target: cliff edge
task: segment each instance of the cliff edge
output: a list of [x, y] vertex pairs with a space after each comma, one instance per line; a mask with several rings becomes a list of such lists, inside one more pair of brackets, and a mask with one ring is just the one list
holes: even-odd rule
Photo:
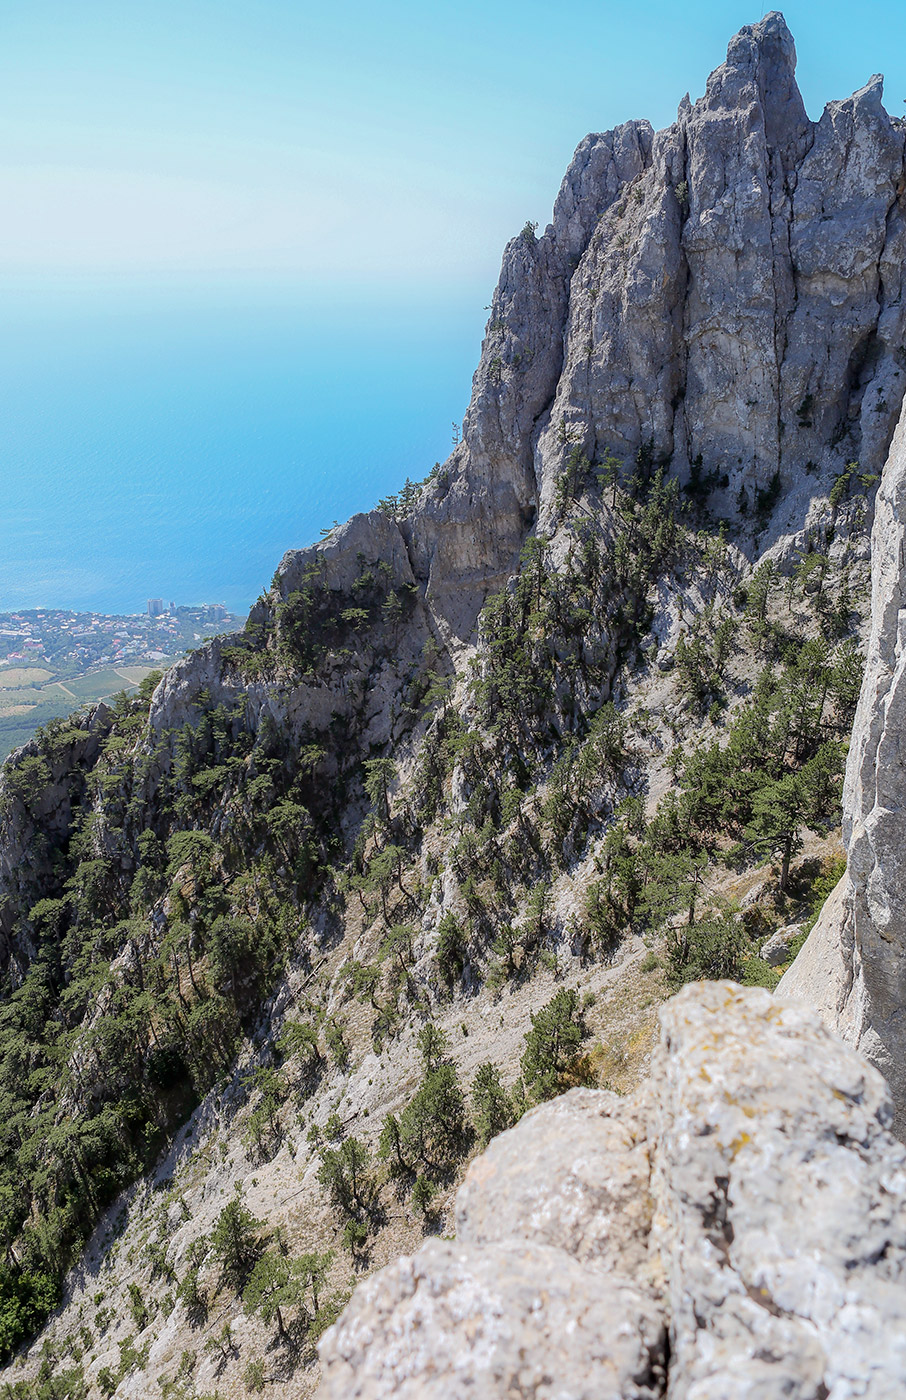
[[899, 1397], [906, 1364], [906, 1151], [890, 1132], [892, 1104], [881, 1076], [825, 1029], [815, 1011], [727, 983], [692, 985], [664, 1007], [650, 1080], [630, 1098], [580, 1088], [532, 1112], [473, 1163], [458, 1197], [456, 1241], [434, 1240], [360, 1285], [344, 1315], [322, 1340], [322, 1400], [453, 1400], [468, 1396], [580, 1400], [753, 1400], [784, 1395], [803, 1400]]
[[906, 757], [903, 740], [906, 705], [906, 413], [896, 431], [878, 494], [872, 537], [872, 609], [867, 664], [855, 720], [844, 789], [844, 838], [848, 853], [847, 872], [779, 988], [781, 995], [801, 998], [822, 1010], [829, 1023], [876, 1066], [890, 1083], [897, 1112], [896, 1128], [901, 1137], [906, 1129], [906, 907], [902, 898], [906, 856]]

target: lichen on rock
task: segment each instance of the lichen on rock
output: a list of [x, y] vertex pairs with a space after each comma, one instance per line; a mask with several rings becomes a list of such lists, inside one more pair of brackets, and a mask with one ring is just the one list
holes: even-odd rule
[[[602, 1091], [577, 1090], [527, 1116], [473, 1163], [457, 1200], [457, 1243], [430, 1242], [358, 1287], [348, 1310], [321, 1342], [323, 1399], [464, 1396], [667, 1396], [672, 1400], [759, 1400], [777, 1396], [892, 1397], [901, 1394], [906, 1363], [906, 1149], [892, 1136], [890, 1095], [880, 1075], [829, 1031], [811, 1009], [728, 983], [698, 983], [675, 997], [661, 1011], [661, 1034], [648, 1083], [628, 1101]], [[669, 1365], [662, 1342], [669, 1330]]]

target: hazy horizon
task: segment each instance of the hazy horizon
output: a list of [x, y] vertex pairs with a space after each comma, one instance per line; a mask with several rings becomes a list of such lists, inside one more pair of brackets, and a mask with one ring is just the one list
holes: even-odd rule
[[[217, 600], [241, 615], [267, 586], [284, 550], [313, 542], [325, 527], [397, 490], [406, 476], [421, 480], [450, 450], [452, 421], [463, 416], [482, 307], [443, 307], [444, 337], [436, 335], [437, 306], [338, 305], [239, 298], [186, 305], [177, 299], [122, 308], [46, 305], [40, 318], [8, 301], [5, 329], [0, 336], [0, 444], [9, 468], [4, 474], [0, 576], [0, 612], [43, 605], [131, 614], [156, 595], [186, 603]], [[405, 382], [411, 399], [401, 416], [395, 390]], [[35, 412], [42, 396], [52, 390], [53, 412]]]
[[[235, 0], [174, 0], [126, 9], [108, 0], [38, 0], [0, 15], [0, 104], [6, 137], [0, 173], [5, 215], [0, 234], [0, 460], [4, 485], [0, 518], [0, 610], [40, 604], [124, 612], [140, 610], [147, 596], [214, 597], [241, 613], [267, 583], [284, 550], [311, 542], [322, 528], [428, 472], [450, 449], [451, 421], [462, 419], [504, 243], [529, 218], [544, 227], [573, 149], [586, 133], [641, 115], [665, 126], [687, 88], [697, 97], [737, 28], [761, 16], [742, 3], [649, 4], [645, 26], [617, 4], [568, 0], [555, 19], [537, 0], [367, 6], [357, 2], [332, 13], [308, 3], [265, 0], [253, 10]], [[783, 9], [799, 50], [799, 80], [812, 117], [887, 65], [887, 109], [899, 114], [906, 94], [906, 11], [868, 0], [858, 19], [838, 4], [795, 3]]]

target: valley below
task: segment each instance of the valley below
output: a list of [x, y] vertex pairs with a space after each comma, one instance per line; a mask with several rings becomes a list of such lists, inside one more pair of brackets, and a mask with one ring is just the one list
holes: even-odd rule
[[144, 615], [114, 616], [57, 609], [27, 610], [0, 614], [0, 761], [29, 738], [40, 724], [67, 715], [86, 702], [111, 698], [120, 691], [131, 691], [150, 674], [175, 662], [188, 648], [219, 632], [233, 629], [240, 620], [217, 608], [183, 608], [155, 617]]

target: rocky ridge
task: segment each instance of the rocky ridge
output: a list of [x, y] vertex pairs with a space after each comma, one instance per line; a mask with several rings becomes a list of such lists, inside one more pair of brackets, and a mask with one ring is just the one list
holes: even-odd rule
[[881, 1076], [825, 1029], [815, 1012], [730, 983], [691, 986], [661, 1010], [661, 1036], [645, 1084], [627, 1099], [580, 1088], [529, 1114], [473, 1163], [457, 1199], [455, 1242], [432, 1241], [359, 1286], [344, 1315], [322, 1340], [322, 1400], [427, 1400], [471, 1395], [682, 1400], [739, 1400], [782, 1395], [808, 1400], [899, 1396], [906, 1367], [906, 1149], [891, 1135], [892, 1102]]
[[[656, 134], [646, 121], [633, 121], [580, 142], [555, 203], [552, 221], [540, 236], [530, 224], [507, 245], [458, 447], [397, 526], [373, 512], [339, 528], [370, 558], [407, 559], [436, 637], [454, 650], [471, 640], [484, 598], [512, 574], [528, 531], [553, 525], [557, 487], [571, 454], [596, 467], [608, 452], [630, 462], [642, 448], [680, 478], [704, 482], [712, 513], [740, 526], [740, 543], [751, 560], [773, 543], [784, 558], [824, 524], [824, 504], [833, 481], [853, 461], [868, 475], [881, 473], [906, 387], [906, 305], [902, 293], [906, 245], [906, 124], [885, 112], [878, 75], [850, 98], [829, 103], [818, 123], [808, 120], [795, 80], [796, 47], [781, 14], [775, 12], [738, 33], [699, 101], [682, 100], [675, 124]], [[287, 555], [257, 618], [263, 621], [312, 558], [330, 565], [340, 543], [330, 535], [323, 544]], [[174, 672], [184, 696], [197, 684], [191, 660]]]
[[[625, 460], [644, 445], [684, 478], [693, 470], [709, 486], [714, 514], [750, 518], [750, 551], [761, 491], [784, 495], [785, 507], [775, 516], [774, 533], [801, 537], [815, 524], [820, 488], [855, 459], [863, 471], [880, 472], [898, 415], [906, 377], [903, 268], [906, 251], [905, 128], [884, 111], [879, 77], [851, 98], [828, 105], [819, 123], [810, 122], [795, 84], [795, 45], [781, 15], [774, 13], [737, 35], [699, 102], [682, 101], [675, 125], [657, 134], [643, 121], [583, 140], [564, 179], [551, 223], [539, 238], [529, 227], [508, 245], [458, 450], [407, 532], [416, 567], [443, 629], [465, 637], [473, 621], [460, 596], [478, 580], [510, 566], [528, 519], [549, 523], [558, 479], [570, 451], [578, 446], [594, 464], [609, 450]], [[480, 533], [468, 546], [461, 540], [460, 517]]]
[[[0, 874], [8, 984], [18, 990], [79, 901], [105, 911], [88, 953], [109, 975], [62, 1069], [72, 1124], [104, 1093], [105, 1010], [168, 978], [172, 1007], [157, 1005], [154, 1045], [112, 1040], [164, 1082], [144, 1129], [163, 1155], [100, 1219], [51, 1327], [3, 1378], [28, 1386], [76, 1358], [88, 1394], [244, 1395], [249, 1364], [284, 1395], [310, 1395], [315, 1373], [217, 1280], [207, 1242], [234, 1188], [287, 1249], [334, 1249], [332, 1299], [360, 1272], [414, 1248], [427, 1225], [395, 1181], [383, 1182], [370, 1253], [345, 1259], [338, 1218], [318, 1181], [318, 1147], [335, 1118], [374, 1154], [384, 1114], [402, 1112], [419, 1079], [416, 1031], [428, 1021], [446, 1033], [453, 1065], [470, 1079], [491, 1059], [518, 1099], [521, 1043], [542, 1003], [569, 984], [599, 1003], [583, 1012], [593, 1049], [575, 1073], [629, 1089], [644, 1069], [665, 972], [631, 920], [613, 944], [591, 924], [587, 896], [613, 867], [608, 835], [626, 835], [676, 782], [670, 758], [705, 732], [715, 743], [794, 632], [848, 647], [861, 631], [873, 492], [904, 392], [904, 126], [884, 113], [878, 80], [809, 123], [794, 83], [794, 46], [781, 17], [774, 14], [737, 36], [699, 103], [685, 102], [666, 133], [637, 121], [581, 143], [543, 235], [528, 227], [507, 246], [460, 446], [413, 502], [355, 517], [310, 550], [288, 552], [241, 635], [215, 641], [170, 671], [147, 702], [105, 719], [102, 743], [58, 733], [18, 754], [4, 771]], [[578, 1378], [596, 1357], [647, 1395], [664, 1388], [664, 1321], [687, 1287], [694, 1296], [720, 1242], [691, 1170], [693, 1231], [678, 1187], [650, 1176], [653, 1144], [672, 1141], [670, 1173], [683, 1183], [681, 1109], [689, 1126], [724, 1109], [679, 1076], [672, 1107], [571, 1097], [522, 1120], [520, 1144], [565, 1113], [575, 1138], [605, 1145], [608, 1165], [587, 1168], [598, 1224], [554, 1201], [540, 1162], [536, 1177], [538, 1236], [523, 1242], [498, 1198], [488, 1211], [516, 1235], [461, 1237], [475, 1276], [529, 1302], [519, 1261], [530, 1246], [534, 1268], [563, 1267], [544, 1324], [553, 1347], [594, 1266], [623, 1272], [606, 1305], [626, 1321], [626, 1349], [601, 1356], [602, 1307], [592, 1303], [569, 1362]], [[754, 1299], [754, 1253], [726, 1263], [707, 1327], [687, 1317], [675, 1324], [691, 1395], [721, 1395], [750, 1302], [767, 1346], [790, 1358], [789, 1393], [814, 1395], [844, 1364], [810, 1313], [803, 1328]], [[628, 725], [629, 749], [616, 764], [598, 749], [582, 808], [550, 837], [557, 785], [612, 700]], [[457, 1249], [438, 1245], [399, 1268], [387, 1318], [427, 1279], [458, 1326], [463, 1266]], [[716, 690], [696, 700], [681, 647], [704, 636], [707, 665], [719, 617], [739, 628]], [[519, 612], [519, 646], [546, 693], [506, 714], [499, 656]], [[308, 1071], [278, 1047], [300, 1016], [316, 1036]], [[770, 1031], [769, 1001], [723, 991], [754, 1034]], [[381, 796], [363, 792], [362, 761], [385, 756], [396, 770]], [[451, 1228], [455, 1171], [435, 1183], [434, 1229]], [[213, 1308], [202, 1325], [180, 1291], [194, 1266]], [[814, 1023], [786, 1011], [781, 1048], [816, 1039]], [[874, 1144], [888, 1113], [875, 1086], [862, 1139]], [[36, 801], [22, 775], [32, 761], [49, 763], [52, 779]], [[479, 1182], [495, 1147], [461, 1196], [474, 1222], [482, 1216]], [[390, 851], [397, 865], [382, 886], [364, 884]], [[192, 1038], [199, 1008], [213, 1020], [216, 1041]], [[661, 1203], [656, 1246], [646, 1217], [649, 1190]], [[410, 950], [385, 954], [387, 932], [404, 929]], [[63, 885], [68, 837], [84, 859]], [[369, 1004], [350, 979], [379, 971]], [[251, 923], [255, 939], [222, 953], [224, 927], [245, 939]], [[73, 958], [59, 933], [69, 1005]], [[702, 1191], [728, 1163], [706, 1158]], [[461, 941], [440, 958], [451, 915]], [[769, 1114], [785, 1123], [780, 1081]], [[687, 1060], [709, 1049], [689, 1033]], [[836, 733], [841, 710], [816, 721]], [[854, 1251], [845, 1267], [871, 1275]], [[656, 1074], [674, 1074], [664, 1047]]]

